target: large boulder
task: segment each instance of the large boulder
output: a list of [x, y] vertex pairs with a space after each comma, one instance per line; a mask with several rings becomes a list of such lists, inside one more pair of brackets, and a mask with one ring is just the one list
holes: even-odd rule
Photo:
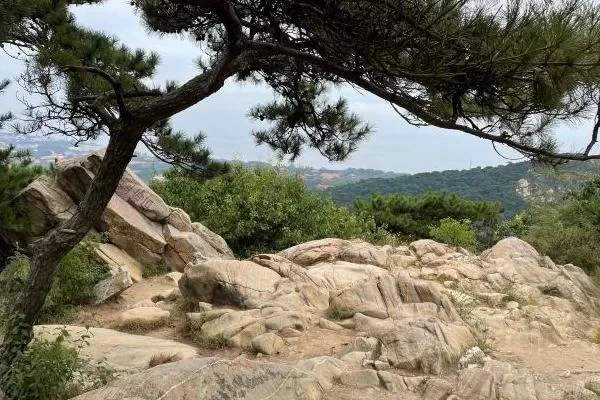
[[0, 229], [7, 240], [22, 247], [28, 244], [31, 240], [41, 236], [46, 232], [60, 223], [69, 219], [74, 213], [76, 206], [72, 199], [55, 183], [54, 179], [48, 176], [42, 176], [33, 182], [19, 193], [13, 202], [13, 207], [17, 211], [19, 224], [15, 226], [6, 226], [0, 227]]
[[[170, 207], [140, 179], [129, 169], [124, 174], [99, 223], [95, 228], [106, 236], [112, 245], [116, 246], [122, 253], [114, 249], [104, 249], [98, 254], [102, 261], [113, 267], [119, 266], [127, 268], [135, 281], [141, 279], [140, 265], [167, 264], [175, 270], [183, 271], [186, 265], [198, 257], [202, 259], [216, 257], [233, 258], [233, 253], [222, 238], [199, 223], [193, 223], [183, 210]], [[21, 192], [12, 202], [19, 211], [21, 224], [17, 227], [0, 227], [0, 234], [14, 245], [18, 243], [21, 247], [38, 237], [42, 236], [49, 230], [72, 216], [99, 168], [102, 161], [103, 151], [99, 151], [80, 158], [58, 162], [56, 178], [44, 176], [37, 179]], [[131, 259], [135, 260], [138, 265], [134, 265]]]
[[282, 279], [277, 273], [250, 261], [211, 259], [188, 266], [179, 282], [179, 287], [183, 295], [189, 300], [196, 302], [200, 301], [209, 303], [226, 304], [244, 308], [257, 308], [261, 302], [265, 300], [276, 291], [276, 283]]
[[218, 399], [273, 400], [317, 400], [322, 398], [324, 391], [323, 385], [330, 386], [336, 375], [309, 371], [294, 365], [279, 364], [248, 360], [240, 357], [232, 360], [213, 358], [200, 358], [183, 360], [178, 362], [161, 365], [143, 372], [112, 382], [106, 387], [86, 393], [75, 398], [77, 400], [96, 400], [149, 399], [177, 400], [181, 399], [196, 400]]

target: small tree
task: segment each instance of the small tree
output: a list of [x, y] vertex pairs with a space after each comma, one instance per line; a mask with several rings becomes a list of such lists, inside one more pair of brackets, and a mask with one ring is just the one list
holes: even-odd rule
[[43, 3], [49, 10], [26, 14], [25, 33], [35, 35], [35, 41], [23, 36], [13, 43], [37, 50], [23, 79], [33, 93], [41, 95], [42, 103], [30, 107], [22, 130], [60, 133], [86, 139], [106, 133], [111, 137], [101, 166], [72, 218], [54, 229], [33, 246], [32, 270], [23, 295], [16, 303], [13, 321], [1, 347], [0, 374], [7, 375], [10, 363], [30, 341], [32, 326], [51, 286], [59, 260], [80, 241], [100, 218], [139, 142], [152, 146], [158, 145], [166, 119], [200, 102], [220, 90], [229, 78], [262, 83], [274, 89], [276, 101], [252, 110], [250, 116], [273, 124], [255, 132], [256, 140], [295, 158], [306, 147], [313, 147], [332, 160], [341, 160], [351, 152], [372, 129], [349, 112], [344, 100], [329, 100], [324, 93], [330, 85], [349, 84], [389, 102], [407, 122], [457, 130], [497, 143], [508, 145], [528, 156], [549, 160], [600, 158], [592, 149], [597, 140], [598, 120], [588, 146], [579, 153], [560, 153], [548, 129], [554, 121], [583, 117], [597, 101], [600, 76], [600, 6], [580, 0], [545, 2], [510, 1], [500, 8], [488, 9], [477, 1], [449, 0], [298, 1], [196, 0], [132, 0], [150, 29], [166, 34], [175, 33], [198, 42], [203, 52], [199, 74], [180, 86], [170, 84], [150, 88], [144, 79], [151, 76], [159, 57], [123, 48], [112, 38], [78, 28], [68, 13], [67, 0]]

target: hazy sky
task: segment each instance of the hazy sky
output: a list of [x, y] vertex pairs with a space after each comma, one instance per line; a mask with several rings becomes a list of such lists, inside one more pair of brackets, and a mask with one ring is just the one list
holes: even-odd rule
[[[496, 153], [489, 142], [458, 132], [431, 127], [413, 127], [401, 119], [388, 104], [372, 96], [349, 88], [341, 91], [341, 95], [348, 99], [351, 110], [373, 125], [375, 129], [373, 133], [348, 160], [342, 163], [330, 163], [317, 153], [305, 153], [296, 164], [318, 167], [342, 168], [349, 167], [371, 168], [410, 173], [435, 170], [454, 169], [465, 169], [476, 166], [494, 165], [508, 162]], [[173, 118], [175, 127], [191, 133], [202, 131], [207, 134], [207, 142], [215, 158], [270, 161], [275, 157], [266, 146], [257, 147], [250, 133], [254, 124], [246, 115], [251, 106], [272, 98], [271, 92], [266, 88], [249, 85], [243, 86], [229, 82], [220, 92]], [[162, 59], [154, 82], [161, 84], [168, 79], [183, 82], [197, 74], [195, 62], [201, 51], [192, 43], [177, 37], [160, 37], [148, 34], [126, 0], [109, 0], [99, 6], [84, 6], [75, 8], [76, 19], [82, 25], [116, 35], [129, 47], [139, 47], [158, 52]], [[567, 126], [556, 129], [564, 150], [572, 150], [584, 147], [585, 140], [591, 129], [591, 121], [581, 126]], [[16, 77], [21, 69], [19, 62], [0, 52], [0, 77]], [[20, 105], [17, 98], [20, 91], [17, 85], [12, 85], [12, 89], [0, 97], [0, 110], [10, 109], [18, 112]], [[514, 157], [514, 153], [507, 149], [500, 148], [502, 154]]]

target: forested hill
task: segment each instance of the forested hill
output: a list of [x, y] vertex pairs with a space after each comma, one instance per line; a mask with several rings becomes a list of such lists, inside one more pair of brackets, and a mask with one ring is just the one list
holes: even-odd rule
[[526, 206], [526, 202], [522, 194], [524, 190], [517, 191], [520, 179], [525, 179], [530, 183], [530, 187], [525, 190], [525, 194], [540, 182], [555, 192], [557, 188], [573, 187], [581, 183], [582, 177], [578, 172], [598, 172], [598, 165], [593, 163], [573, 163], [559, 169], [561, 177], [549, 176], [547, 168], [533, 167], [529, 161], [493, 167], [475, 168], [467, 170], [451, 170], [439, 172], [432, 172], [388, 178], [365, 179], [359, 182], [330, 188], [325, 192], [332, 195], [335, 201], [341, 204], [350, 205], [354, 199], [367, 197], [374, 193], [386, 194], [391, 193], [418, 195], [430, 192], [445, 192], [458, 194], [473, 200], [500, 201], [504, 207], [506, 218], [516, 214]]

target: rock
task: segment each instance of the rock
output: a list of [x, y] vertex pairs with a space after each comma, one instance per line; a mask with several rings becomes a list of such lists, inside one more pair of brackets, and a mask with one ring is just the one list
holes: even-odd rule
[[284, 328], [279, 331], [280, 336], [285, 337], [297, 337], [302, 336], [302, 332], [299, 331], [295, 329], [288, 327]]
[[[264, 322], [261, 320], [245, 327], [238, 333], [230, 338], [229, 343], [230, 346], [238, 347], [243, 349], [247, 349], [251, 351], [257, 351], [256, 347], [253, 344], [253, 340], [267, 332]], [[261, 344], [265, 345], [265, 348], [276, 353], [280, 349], [273, 350], [277, 346], [276, 342], [272, 347], [268, 347], [269, 345], [268, 340], [264, 340]], [[260, 353], [267, 354], [274, 354], [272, 353], [266, 353], [261, 350]]]
[[317, 286], [325, 286], [324, 282], [319, 277], [315, 277], [309, 274], [306, 268], [294, 263], [279, 255], [269, 254], [259, 254], [250, 258], [250, 261], [254, 262], [264, 267], [271, 269], [279, 275], [286, 278], [290, 279], [292, 282], [305, 283], [311, 284]]
[[[160, 222], [164, 222], [172, 213], [171, 208], [164, 202], [162, 198], [148, 187], [142, 180], [128, 169], [124, 174], [116, 190], [116, 194], [122, 199], [134, 207], [139, 212], [147, 218], [153, 221]], [[97, 160], [99, 165], [101, 158]]]
[[455, 393], [461, 400], [493, 400], [497, 398], [496, 393], [496, 381], [494, 377], [490, 372], [478, 368], [462, 369], [459, 374], [457, 387]]
[[396, 374], [385, 371], [378, 371], [377, 374], [382, 384], [387, 391], [394, 393], [400, 393], [405, 392], [409, 390], [405, 381], [405, 378]]
[[420, 258], [428, 254], [432, 254], [439, 257], [449, 253], [455, 252], [447, 246], [443, 244], [438, 243], [430, 239], [423, 239], [410, 243], [409, 249], [411, 250]]
[[335, 330], [342, 330], [345, 329], [341, 326], [332, 321], [323, 318], [319, 318], [319, 326], [324, 329]]
[[252, 341], [252, 345], [254, 349], [258, 352], [268, 355], [275, 354], [279, 352], [283, 348], [285, 344], [281, 337], [273, 333], [264, 333], [259, 336], [255, 337]]
[[450, 354], [460, 353], [475, 342], [468, 328], [463, 326], [448, 324], [433, 320], [416, 319], [411, 321], [403, 320], [393, 322], [393, 328], [378, 332], [377, 336], [381, 342], [381, 355], [386, 356], [392, 366], [401, 369], [417, 370], [436, 375], [440, 373]]
[[318, 357], [300, 361], [295, 365], [298, 369], [309, 373], [317, 379], [321, 387], [327, 390], [331, 389], [335, 380], [339, 379], [346, 366], [343, 362], [335, 358], [326, 356]]
[[374, 351], [377, 347], [379, 343], [378, 339], [374, 337], [355, 337], [349, 345], [346, 350], [348, 352], [370, 352]]
[[437, 378], [427, 379], [425, 386], [425, 389], [423, 395], [423, 399], [432, 400], [447, 400], [452, 391], [452, 385], [445, 380]]
[[537, 264], [540, 259], [539, 253], [530, 245], [526, 242], [515, 237], [509, 237], [500, 241], [490, 249], [483, 253], [482, 254], [482, 258], [491, 261], [496, 259], [519, 260], [533, 260]]
[[158, 223], [150, 220], [139, 212], [124, 200], [118, 196], [113, 196], [103, 214], [101, 222], [101, 230], [106, 232], [111, 242], [117, 245], [123, 250], [132, 255], [142, 263], [150, 260], [139, 260], [141, 254], [147, 251], [156, 254], [162, 254], [166, 245], [166, 241], [162, 234], [162, 226]]
[[179, 287], [182, 293], [187, 300], [195, 302], [201, 301], [213, 304], [228, 304], [240, 307], [249, 308], [258, 307], [261, 302], [275, 292], [275, 285], [281, 278], [278, 274], [269, 269], [249, 261], [223, 260], [213, 259], [192, 265], [186, 269], [183, 276], [179, 282]]
[[188, 214], [183, 210], [179, 208], [175, 208], [171, 207], [171, 212], [165, 221], [167, 225], [173, 226], [173, 227], [182, 232], [192, 232], [193, 230], [192, 222]]
[[127, 270], [132, 278], [133, 282], [138, 282], [144, 279], [142, 273], [143, 267], [139, 262], [117, 247], [111, 244], [102, 243], [97, 245], [96, 252], [97, 256], [112, 270], [118, 270], [119, 268], [123, 268]]
[[133, 375], [111, 382], [105, 387], [78, 396], [73, 400], [87, 400], [160, 399], [171, 400], [179, 399], [196, 400], [216, 399], [273, 400], [317, 400], [322, 398], [324, 389], [322, 384], [315, 375], [294, 365], [287, 365], [237, 358], [232, 360], [213, 358], [195, 358], [161, 365], [138, 374]]
[[153, 302], [165, 301], [170, 302], [174, 301], [182, 297], [180, 290], [177, 288], [172, 288], [174, 289], [169, 289], [160, 293], [156, 295], [151, 298]]
[[173, 271], [164, 275], [163, 278], [164, 281], [170, 284], [173, 284], [178, 287], [178, 283], [181, 278], [183, 275], [182, 273], [177, 271]]
[[[210, 320], [204, 323], [201, 328], [202, 335], [210, 339], [229, 339], [236, 335], [246, 327], [255, 323], [259, 320], [260, 316], [259, 310], [252, 310], [248, 311], [234, 311], [228, 312], [216, 318]], [[218, 310], [208, 311], [207, 313], [215, 312]]]
[[585, 381], [585, 386], [584, 384], [585, 389], [586, 389], [595, 393], [595, 394], [600, 396], [600, 378], [596, 377], [595, 377]]
[[356, 264], [343, 261], [329, 263], [323, 263], [307, 267], [308, 273], [316, 282], [320, 282], [319, 285], [330, 290], [340, 290], [348, 287], [359, 281], [371, 278], [374, 278], [390, 274], [386, 270], [375, 266], [364, 264]]
[[468, 367], [471, 365], [482, 365], [485, 360], [486, 356], [484, 352], [478, 347], [472, 347], [466, 351], [464, 355], [460, 358], [458, 364], [459, 368], [463, 369]]
[[18, 244], [22, 247], [33, 239], [42, 236], [49, 230], [60, 223], [69, 219], [74, 213], [76, 206], [70, 198], [58, 185], [53, 179], [47, 176], [41, 176], [34, 181], [19, 193], [11, 202], [11, 206], [18, 210], [19, 225], [15, 227], [9, 226], [4, 226], [0, 227], [0, 232], [14, 245]]
[[198, 305], [198, 310], [202, 312], [205, 311], [209, 311], [213, 309], [213, 308], [212, 304], [203, 302], [199, 302]]
[[[172, 250], [183, 262], [179, 264], [172, 264], [178, 271], [183, 272], [187, 264], [197, 259], [204, 260], [202, 259], [218, 258], [220, 255], [212, 246], [198, 235], [193, 232], [183, 232], [168, 224], [163, 225], [163, 234], [168, 244]], [[173, 257], [168, 260], [173, 263]]]
[[131, 286], [133, 282], [129, 271], [122, 267], [119, 267], [115, 270], [110, 270], [110, 276], [97, 283], [92, 289], [93, 299], [92, 304], [96, 305], [104, 302], [118, 295]]
[[371, 387], [379, 387], [379, 377], [377, 371], [371, 370], [359, 370], [357, 371], [353, 371], [342, 373], [340, 376], [340, 380], [343, 385], [358, 389], [363, 389]]
[[127, 310], [120, 314], [118, 321], [118, 327], [134, 330], [137, 329], [149, 329], [163, 326], [167, 321], [170, 315], [169, 311], [163, 310], [157, 307], [140, 307]]
[[277, 254], [297, 264], [305, 266], [313, 265], [319, 262], [330, 261], [334, 261], [340, 253], [342, 249], [350, 244], [350, 242], [342, 239], [322, 239], [300, 244], [282, 251]]
[[[170, 354], [180, 354], [183, 359], [197, 356], [197, 348], [175, 341], [131, 334], [103, 328], [88, 328], [74, 326], [52, 325], [41, 325], [34, 328], [35, 337], [44, 338], [50, 340], [56, 337], [62, 329], [66, 329], [69, 334], [67, 342], [78, 348], [82, 356], [87, 358], [94, 362], [105, 362], [111, 367], [119, 371], [138, 371], [148, 368], [148, 364], [152, 356], [159, 353]], [[86, 335], [86, 341], [90, 344], [85, 346], [79, 346], [82, 335]]]
[[373, 265], [385, 268], [389, 267], [391, 263], [391, 258], [392, 248], [388, 246], [378, 247], [366, 242], [360, 241], [356, 242], [353, 242], [343, 248], [337, 257], [340, 260], [347, 261], [352, 263]]
[[515, 301], [510, 301], [506, 303], [505, 308], [508, 310], [514, 310], [519, 308], [519, 303]]
[[197, 234], [201, 238], [212, 246], [222, 258], [234, 258], [234, 254], [224, 239], [220, 236], [214, 232], [213, 232], [200, 223], [198, 222], [192, 223], [192, 228], [193, 232]]
[[301, 313], [296, 312], [292, 311], [284, 311], [276, 314], [270, 317], [265, 320], [265, 325], [268, 329], [276, 331], [280, 331], [286, 328], [292, 328], [298, 330], [304, 330], [307, 325], [307, 316]]
[[343, 317], [352, 317], [354, 314], [359, 313], [377, 318], [385, 318], [398, 315], [400, 306], [402, 302], [399, 295], [395, 280], [389, 275], [381, 275], [381, 276], [360, 281], [344, 289], [331, 293], [330, 308], [334, 313]]

